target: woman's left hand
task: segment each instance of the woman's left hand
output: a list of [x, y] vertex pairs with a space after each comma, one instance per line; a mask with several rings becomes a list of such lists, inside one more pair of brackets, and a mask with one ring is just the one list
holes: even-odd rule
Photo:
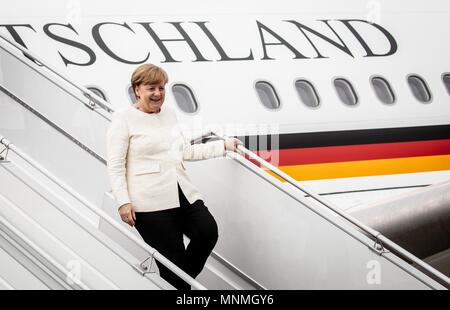
[[225, 148], [227, 151], [231, 151], [236, 152], [238, 151], [237, 147], [239, 146], [237, 145], [242, 145], [242, 143], [239, 139], [233, 138], [227, 138], [225, 141]]

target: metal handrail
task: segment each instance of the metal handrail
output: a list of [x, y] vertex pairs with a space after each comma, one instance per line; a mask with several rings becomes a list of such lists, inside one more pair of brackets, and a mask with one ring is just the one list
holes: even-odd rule
[[[383, 245], [387, 245], [391, 249], [410, 260], [427, 271], [435, 276], [449, 287], [450, 285], [450, 278], [440, 272], [431, 266], [396, 244], [379, 232], [373, 229], [351, 216], [343, 212], [329, 203], [314, 192], [303, 185], [300, 186], [296, 180], [278, 168], [263, 159], [253, 152], [241, 145], [238, 145], [238, 150], [263, 166], [293, 186], [311, 197], [319, 203], [354, 225], [377, 241], [376, 246], [381, 245], [381, 248], [377, 248], [376, 250], [383, 254]], [[220, 139], [224, 140], [228, 137], [219, 135], [213, 132], [208, 133]]]
[[[29, 246], [42, 257], [61, 273], [67, 276], [71, 273], [66, 269], [47, 253], [17, 229], [5, 219], [2, 217], [0, 217], [0, 223]], [[72, 283], [74, 284], [66, 283], [71, 287], [77, 289], [82, 289], [87, 290], [90, 288], [79, 279], [78, 283]], [[1, 198], [5, 199], [5, 202], [16, 209], [20, 209], [13, 204], [4, 197], [0, 195], [0, 199]]]
[[156, 250], [143, 241], [138, 238], [116, 222], [113, 218], [92, 204], [63, 182], [20, 150], [4, 137], [0, 136], [0, 144], [2, 144], [17, 155], [42, 173], [66, 192], [74, 197], [95, 214], [104, 220], [131, 240], [150, 255], [153, 258], [157, 260], [172, 271], [178, 276], [195, 288], [201, 290], [205, 290], [206, 288], [161, 254]]
[[[0, 38], [12, 46], [20, 51], [29, 59], [35, 61], [40, 64], [36, 66], [31, 66], [29, 62], [24, 60], [20, 58], [16, 55], [12, 54], [8, 51], [10, 54], [17, 58], [17, 59], [31, 68], [41, 73], [42, 73], [40, 67], [42, 66], [78, 90], [86, 97], [90, 100], [93, 100], [97, 106], [109, 113], [115, 112], [114, 111], [105, 100], [93, 92], [86, 88], [77, 84], [66, 76], [57, 70], [48, 65], [40, 58], [30, 51], [15, 42], [11, 41], [7, 38], [4, 35], [0, 34]], [[92, 110], [95, 107], [88, 103], [87, 104], [77, 97], [83, 104]], [[1, 44], [0, 48], [4, 48]], [[63, 88], [63, 90], [67, 90]]]

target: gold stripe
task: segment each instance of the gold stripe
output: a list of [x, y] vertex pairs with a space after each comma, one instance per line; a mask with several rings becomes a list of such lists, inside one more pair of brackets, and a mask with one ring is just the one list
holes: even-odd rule
[[[450, 170], [450, 155], [438, 155], [434, 156], [429, 156], [411, 157], [388, 159], [370, 160], [330, 163], [283, 166], [278, 167], [283, 171], [292, 177], [298, 180], [312, 180], [327, 179], [381, 175], [410, 173], [443, 170]], [[275, 176], [273, 173], [269, 173]]]

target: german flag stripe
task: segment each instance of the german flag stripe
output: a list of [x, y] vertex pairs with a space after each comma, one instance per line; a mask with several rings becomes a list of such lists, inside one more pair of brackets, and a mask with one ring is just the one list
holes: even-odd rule
[[373, 144], [400, 142], [406, 142], [450, 139], [450, 125], [439, 125], [435, 126], [407, 127], [375, 129], [324, 132], [300, 133], [295, 133], [275, 135], [263, 135], [239, 137], [243, 142], [245, 146], [251, 150], [267, 150], [267, 145], [273, 149], [307, 148], [312, 147], [335, 146]]
[[309, 180], [329, 179], [355, 177], [370, 176], [393, 174], [413, 173], [443, 170], [450, 170], [450, 155], [439, 155], [437, 156], [425, 156], [405, 158], [370, 160], [316, 164], [283, 166], [278, 167], [283, 171], [295, 179], [304, 181]]
[[280, 166], [324, 163], [353, 161], [396, 158], [409, 157], [443, 155], [450, 154], [450, 139], [442, 140], [420, 141], [414, 142], [401, 142], [391, 143], [371, 144], [340, 146], [332, 146], [322, 147], [286, 149], [266, 151], [256, 151], [259, 156], [272, 163]]
[[450, 125], [392, 128], [362, 130], [285, 134], [270, 136], [253, 136], [241, 137], [247, 147], [297, 180], [313, 180], [410, 173], [446, 170], [450, 170]]

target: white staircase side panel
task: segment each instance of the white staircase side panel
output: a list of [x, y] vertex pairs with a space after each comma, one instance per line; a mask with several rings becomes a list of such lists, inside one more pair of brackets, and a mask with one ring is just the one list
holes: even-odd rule
[[[265, 287], [271, 289], [414, 289], [441, 288], [443, 287], [391, 254], [381, 256], [369, 248], [374, 242], [334, 215], [327, 209], [309, 202], [309, 206], [318, 212], [313, 212], [305, 205], [306, 200], [301, 204], [231, 159], [219, 159], [192, 163], [188, 163], [188, 171], [204, 197], [205, 203], [217, 220], [219, 228], [219, 238], [215, 251]], [[202, 171], [211, 171], [206, 177]], [[343, 230], [348, 230], [352, 235]]]
[[1, 248], [0, 249], [0, 289], [10, 289], [33, 290], [45, 290], [49, 288], [28, 269], [17, 261]]
[[[4, 207], [1, 209], [2, 215], [15, 225], [15, 227], [53, 256], [64, 266], [79, 266], [84, 281], [94, 288], [103, 289], [121, 288], [126, 289], [160, 289], [154, 282], [140, 274], [108, 247], [97, 239], [98, 237], [127, 258], [127, 253], [94, 227], [46, 190], [22, 174], [20, 170], [12, 166], [12, 163], [4, 163], [0, 168], [0, 178], [3, 184], [8, 184], [8, 190], [2, 191], [2, 195], [21, 209], [19, 210]], [[57, 206], [81, 225], [77, 224], [56, 208]], [[47, 232], [43, 234], [42, 229], [38, 229], [34, 223], [44, 227]], [[157, 276], [156, 283], [164, 281]], [[95, 234], [97, 238], [88, 233], [85, 229]], [[129, 255], [127, 259], [133, 259]], [[31, 219], [25, 218], [24, 214]]]

